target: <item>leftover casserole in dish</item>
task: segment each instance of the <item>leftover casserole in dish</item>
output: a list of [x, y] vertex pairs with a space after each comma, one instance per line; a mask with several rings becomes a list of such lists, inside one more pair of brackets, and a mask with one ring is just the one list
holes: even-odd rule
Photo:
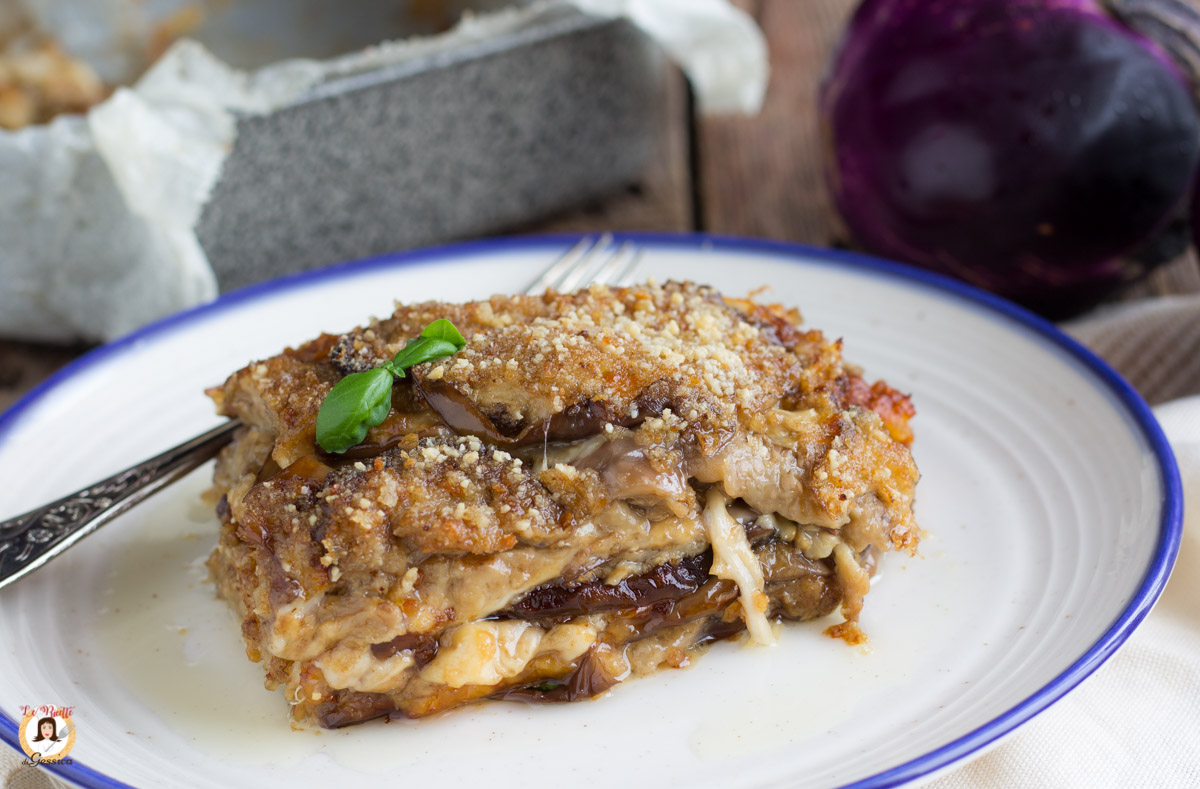
[[[915, 550], [919, 537], [911, 509], [918, 475], [910, 451], [910, 400], [880, 381], [871, 385], [841, 359], [841, 342], [802, 328], [796, 311], [724, 296], [702, 285], [674, 283], [450, 303], [400, 305], [392, 316], [339, 336], [327, 335], [240, 370], [211, 392], [219, 411], [245, 424], [219, 459], [215, 477], [222, 536], [208, 563], [221, 595], [238, 611], [249, 658], [264, 665], [268, 688], [283, 688], [295, 720], [333, 728], [385, 715], [420, 717], [485, 697], [564, 702], [594, 696], [629, 677], [687, 664], [709, 643], [745, 632], [749, 643], [770, 644], [780, 621], [840, 615], [827, 631], [854, 644], [863, 638], [856, 623], [880, 553]], [[326, 453], [317, 442], [317, 413], [332, 387], [347, 376], [378, 368], [438, 319], [448, 319], [465, 337], [465, 348], [449, 357], [416, 365], [395, 382], [386, 416], [343, 454]]]

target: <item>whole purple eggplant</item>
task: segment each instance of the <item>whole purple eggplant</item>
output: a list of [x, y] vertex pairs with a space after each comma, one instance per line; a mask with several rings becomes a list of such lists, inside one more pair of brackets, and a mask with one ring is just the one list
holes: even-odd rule
[[828, 178], [837, 207], [856, 241], [869, 252], [948, 273], [1013, 299], [1051, 317], [1061, 317], [1093, 305], [1148, 268], [1126, 256], [1156, 234], [1184, 206], [1200, 152], [1200, 122], [1189, 81], [1171, 57], [1153, 41], [1125, 26], [1092, 0], [864, 0], [853, 17], [821, 90]]

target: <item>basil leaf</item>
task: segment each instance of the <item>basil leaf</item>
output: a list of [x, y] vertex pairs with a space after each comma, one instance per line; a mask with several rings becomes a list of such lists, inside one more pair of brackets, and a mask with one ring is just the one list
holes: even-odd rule
[[436, 340], [442, 340], [450, 343], [455, 347], [455, 351], [462, 350], [466, 344], [465, 339], [453, 324], [448, 319], [437, 319], [428, 325], [421, 333], [421, 337]]
[[339, 454], [362, 442], [370, 428], [382, 423], [387, 417], [390, 410], [393, 375], [388, 369], [378, 368], [372, 370], [350, 374], [338, 382], [326, 396], [319, 410], [316, 421], [316, 436], [318, 444], [326, 451]]
[[449, 357], [465, 347], [466, 341], [450, 320], [438, 319], [429, 324], [418, 338], [411, 339], [393, 359], [372, 370], [350, 374], [337, 383], [326, 396], [318, 412], [316, 423], [317, 442], [325, 451], [340, 454], [361, 442], [371, 428], [380, 424], [387, 418], [391, 407], [391, 394], [394, 378], [406, 378], [406, 370], [414, 365]]
[[[450, 341], [423, 336], [409, 341], [403, 349], [399, 351], [390, 363], [391, 372], [396, 373], [397, 368], [403, 370], [424, 362], [434, 361], [451, 356], [462, 348]], [[402, 376], [403, 372], [397, 373]]]
[[379, 369], [388, 370], [395, 378], [405, 378], [406, 374], [404, 368], [396, 365], [392, 359], [381, 364]]

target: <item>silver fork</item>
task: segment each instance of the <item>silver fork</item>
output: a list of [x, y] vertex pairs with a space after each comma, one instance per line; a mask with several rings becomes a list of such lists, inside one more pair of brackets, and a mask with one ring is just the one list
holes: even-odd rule
[[640, 262], [640, 252], [632, 242], [626, 241], [613, 250], [613, 235], [606, 233], [596, 239], [585, 237], [539, 275], [524, 291], [529, 295], [538, 295], [548, 288], [561, 292], [574, 290], [587, 283], [612, 284], [622, 284], [627, 283]]
[[[231, 420], [172, 449], [46, 505], [0, 523], [0, 589], [36, 570], [103, 525], [214, 457], [230, 442], [241, 423]], [[606, 234], [597, 238], [584, 238], [548, 267], [524, 292], [535, 296], [550, 288], [561, 291], [572, 290], [586, 283], [617, 284], [628, 282], [640, 261], [640, 252], [628, 241], [613, 249], [612, 235]]]

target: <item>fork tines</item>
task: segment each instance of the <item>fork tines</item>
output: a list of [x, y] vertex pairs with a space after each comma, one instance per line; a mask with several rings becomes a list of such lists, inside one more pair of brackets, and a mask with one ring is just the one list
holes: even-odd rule
[[625, 241], [614, 247], [612, 234], [606, 233], [597, 238], [588, 236], [582, 239], [538, 277], [525, 291], [531, 295], [538, 295], [548, 288], [561, 292], [571, 291], [590, 283], [621, 285], [627, 282], [639, 264], [641, 251], [631, 241]]

